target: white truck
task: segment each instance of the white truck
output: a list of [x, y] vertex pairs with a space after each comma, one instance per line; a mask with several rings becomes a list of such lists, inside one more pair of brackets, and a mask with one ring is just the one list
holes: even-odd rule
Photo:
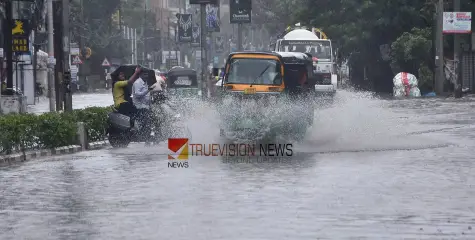
[[337, 89], [337, 79], [335, 59], [333, 50], [331, 40], [327, 39], [321, 39], [313, 32], [306, 29], [294, 29], [285, 34], [282, 38], [278, 39], [275, 43], [271, 45], [272, 51], [281, 52], [299, 52], [310, 53], [313, 57], [314, 72], [317, 79], [317, 83], [315, 86], [316, 93], [321, 93], [333, 97]]

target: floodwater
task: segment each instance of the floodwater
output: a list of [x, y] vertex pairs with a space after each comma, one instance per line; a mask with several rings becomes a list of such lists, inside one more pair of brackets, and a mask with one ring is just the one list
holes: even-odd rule
[[[141, 144], [134, 144], [125, 149], [107, 149], [32, 161], [0, 169], [0, 239], [243, 239], [424, 239], [475, 239], [475, 201], [474, 142], [475, 100], [468, 97], [460, 100], [444, 99], [381, 100], [364, 93], [340, 91], [333, 104], [318, 108], [314, 125], [304, 142], [294, 145], [294, 156], [281, 161], [245, 163], [223, 162], [219, 157], [189, 157], [189, 168], [176, 169], [167, 167], [167, 144], [147, 148]], [[189, 124], [193, 136], [192, 143], [219, 143], [218, 120], [213, 111], [205, 106], [194, 110], [199, 113]]]

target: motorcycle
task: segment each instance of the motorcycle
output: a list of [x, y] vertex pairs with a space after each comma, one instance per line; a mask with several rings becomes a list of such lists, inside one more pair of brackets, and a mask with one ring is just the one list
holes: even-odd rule
[[[181, 117], [179, 114], [175, 114], [174, 111], [167, 102], [168, 98], [162, 90], [157, 91], [153, 90], [150, 92], [151, 98], [151, 106], [153, 122], [151, 126], [145, 126], [135, 119], [131, 119], [131, 117], [119, 113], [115, 110], [108, 115], [108, 124], [109, 126], [107, 130], [109, 143], [115, 148], [123, 148], [128, 146], [130, 142], [153, 142], [155, 145], [172, 137], [190, 138], [191, 134], [186, 126], [177, 124], [181, 121]], [[148, 130], [150, 130], [145, 128], [153, 128], [150, 135], [143, 134]]]

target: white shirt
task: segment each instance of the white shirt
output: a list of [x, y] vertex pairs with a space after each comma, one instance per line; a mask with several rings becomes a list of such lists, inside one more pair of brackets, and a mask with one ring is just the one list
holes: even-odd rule
[[144, 109], [144, 108], [148, 109], [150, 106], [150, 95], [149, 93], [147, 84], [144, 82], [142, 78], [138, 78], [134, 83], [132, 88], [133, 90], [133, 102], [137, 109]]

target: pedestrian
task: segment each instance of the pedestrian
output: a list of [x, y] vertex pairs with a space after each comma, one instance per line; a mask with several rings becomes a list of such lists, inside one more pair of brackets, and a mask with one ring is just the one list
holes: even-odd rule
[[112, 74], [108, 73], [106, 75], [106, 89], [109, 89], [110, 88], [112, 84], [112, 80], [111, 75]]

